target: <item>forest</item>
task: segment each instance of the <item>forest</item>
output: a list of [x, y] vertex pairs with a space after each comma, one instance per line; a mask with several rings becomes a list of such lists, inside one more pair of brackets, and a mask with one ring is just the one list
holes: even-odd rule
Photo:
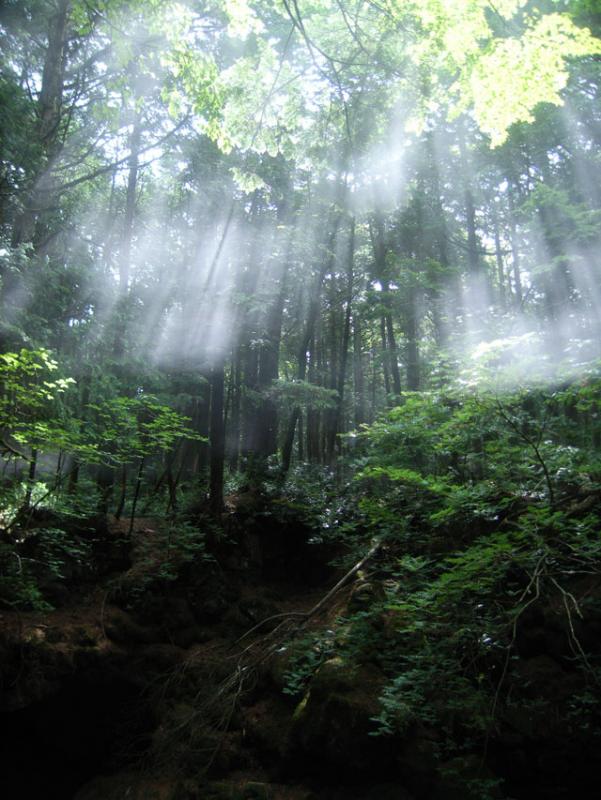
[[570, 800], [597, 796], [601, 731], [601, 3], [593, 0], [3, 0], [0, 11], [0, 795], [10, 800]]

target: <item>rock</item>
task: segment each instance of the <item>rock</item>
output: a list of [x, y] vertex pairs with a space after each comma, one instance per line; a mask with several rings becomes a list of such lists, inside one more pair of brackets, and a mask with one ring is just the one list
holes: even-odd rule
[[178, 784], [168, 779], [160, 779], [144, 778], [134, 773], [124, 773], [111, 776], [100, 776], [92, 780], [79, 790], [73, 800], [179, 800], [183, 796], [178, 793], [179, 789]]
[[250, 781], [244, 786], [240, 793], [240, 800], [272, 800], [273, 795], [268, 784], [264, 783]]
[[311, 682], [310, 689], [297, 708], [288, 743], [287, 760], [292, 769], [301, 760], [305, 769], [318, 772], [334, 768], [343, 769], [346, 777], [370, 772], [392, 762], [393, 741], [368, 735], [376, 729], [372, 719], [381, 711], [378, 700], [384, 681], [383, 675], [376, 668], [363, 666], [353, 670], [339, 657], [324, 662]]
[[142, 626], [137, 623], [126, 612], [112, 608], [104, 625], [106, 636], [113, 641], [126, 645], [158, 642], [162, 638], [158, 630], [150, 627]]
[[156, 643], [144, 646], [140, 654], [145, 669], [162, 672], [170, 670], [182, 663], [185, 658], [185, 652], [178, 646], [165, 643]]
[[417, 798], [429, 797], [437, 781], [437, 771], [439, 763], [438, 749], [436, 739], [432, 732], [419, 724], [415, 724], [402, 744], [396, 762], [399, 773], [402, 777], [403, 783]]
[[215, 570], [204, 564], [190, 566], [186, 578], [187, 582], [186, 595], [189, 606], [196, 622], [202, 625], [210, 624], [219, 620], [228, 609], [231, 603], [237, 596]]
[[491, 800], [495, 798], [504, 799], [505, 795], [501, 788], [501, 782], [483, 763], [482, 757], [477, 755], [465, 755], [453, 759], [440, 765], [438, 772], [440, 777], [436, 788], [431, 796], [433, 800], [480, 800], [484, 797]]
[[238, 791], [238, 787], [224, 781], [213, 781], [207, 786], [203, 788], [202, 800], [239, 800]]
[[195, 624], [195, 618], [186, 597], [171, 597], [169, 598], [162, 598], [161, 609], [161, 620], [162, 624], [165, 629], [174, 630], [182, 628], [187, 628]]
[[205, 797], [196, 781], [190, 779], [186, 779], [177, 784], [172, 800], [200, 800]]
[[366, 794], [362, 795], [362, 800], [412, 800], [412, 796], [401, 786], [397, 783], [388, 783], [386, 784], [379, 784], [372, 787], [368, 790]]
[[0, 650], [0, 712], [20, 710], [58, 691], [63, 680], [71, 676], [75, 669], [73, 648], [54, 647], [46, 643], [40, 633], [34, 629], [27, 641], [8, 641]]
[[251, 745], [258, 752], [265, 763], [279, 763], [286, 754], [286, 746], [288, 733], [292, 724], [292, 717], [291, 708], [284, 698], [277, 695], [268, 699], [263, 698], [249, 708], [244, 709], [242, 724], [245, 734], [245, 741]]
[[84, 647], [94, 647], [97, 643], [97, 637], [96, 633], [93, 629], [87, 628], [84, 626], [77, 626], [73, 632], [73, 640], [74, 644]]
[[288, 685], [287, 677], [291, 667], [294, 650], [289, 647], [283, 647], [272, 656], [267, 667], [268, 677], [273, 686], [281, 692]]
[[369, 609], [376, 600], [383, 599], [384, 595], [382, 588], [377, 586], [373, 583], [365, 581], [359, 582], [353, 587], [348, 604], [348, 610], [352, 613]]
[[181, 629], [175, 631], [171, 634], [171, 638], [174, 644], [181, 648], [187, 649], [193, 645], [201, 642], [206, 641], [206, 631], [203, 631], [198, 625], [191, 625], [191, 626]]

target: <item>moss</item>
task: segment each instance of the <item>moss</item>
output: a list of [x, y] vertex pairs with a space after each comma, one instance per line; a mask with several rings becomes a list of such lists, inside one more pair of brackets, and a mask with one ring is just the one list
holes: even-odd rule
[[295, 709], [293, 715], [293, 719], [296, 720], [300, 719], [304, 712], [308, 703], [310, 695], [308, 691], [298, 704]]

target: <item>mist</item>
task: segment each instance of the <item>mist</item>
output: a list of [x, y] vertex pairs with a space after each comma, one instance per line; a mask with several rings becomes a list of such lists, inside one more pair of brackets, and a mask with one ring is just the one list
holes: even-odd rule
[[[251, 451], [259, 436], [253, 418], [272, 415], [268, 453], [289, 452], [293, 442], [304, 458], [298, 425], [317, 424], [323, 443], [377, 417], [409, 391], [428, 390], [444, 369], [451, 383], [514, 390], [590, 375], [599, 356], [601, 315], [598, 85], [587, 57], [575, 65], [561, 101], [534, 105], [529, 123], [518, 115], [502, 136], [490, 136], [467, 97], [452, 104], [444, 93], [444, 60], [426, 75], [419, 44], [407, 28], [388, 40], [379, 10], [358, 7], [354, 25], [333, 7], [302, 19], [287, 5], [270, 22], [265, 11], [245, 4], [221, 17], [202, 16], [192, 4], [177, 3], [151, 13], [121, 5], [90, 15], [81, 31], [69, 15], [59, 21], [79, 44], [70, 51], [52, 38], [57, 19], [49, 5], [37, 21], [40, 38], [27, 57], [26, 6], [5, 18], [0, 33], [8, 52], [5, 65], [22, 100], [28, 92], [35, 119], [24, 117], [34, 149], [17, 142], [4, 156], [2, 335], [5, 350], [42, 341], [81, 376], [106, 359], [125, 392], [166, 391], [177, 375], [222, 376], [226, 386], [223, 412], [232, 466]], [[309, 392], [297, 414], [273, 405], [273, 387], [293, 395], [297, 383]], [[338, 398], [336, 413], [318, 408], [322, 390]], [[52, 47], [62, 66], [50, 83]], [[195, 406], [182, 381], [181, 404]]]

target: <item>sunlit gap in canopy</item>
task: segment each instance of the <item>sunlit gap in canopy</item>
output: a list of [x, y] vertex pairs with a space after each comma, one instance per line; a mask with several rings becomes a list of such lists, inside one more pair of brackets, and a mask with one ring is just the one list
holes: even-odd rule
[[[449, 239], [455, 249], [453, 260], [467, 261], [467, 267], [455, 284], [455, 291], [447, 292], [446, 317], [454, 321], [455, 333], [450, 349], [466, 369], [459, 380], [473, 384], [497, 378], [499, 387], [510, 388], [557, 382], [567, 375], [587, 375], [600, 355], [601, 311], [601, 272], [591, 216], [591, 235], [578, 238], [561, 228], [566, 222], [560, 209], [553, 208], [553, 194], [536, 196], [537, 185], [545, 186], [541, 176], [535, 172], [529, 179], [528, 198], [517, 216], [519, 229], [517, 247], [506, 224], [498, 227], [496, 243], [490, 223], [477, 203], [473, 222], [476, 233], [477, 257], [469, 267], [468, 238], [464, 233], [457, 242], [450, 232]], [[448, 148], [455, 146], [445, 133], [436, 132], [432, 139], [435, 164], [442, 187], [443, 202], [458, 221], [461, 231], [467, 231], [466, 194], [481, 186], [481, 176], [470, 152], [462, 158], [458, 184], [456, 172], [449, 172]], [[508, 184], [503, 179], [495, 187], [497, 209], [511, 212], [507, 199]], [[583, 196], [594, 204], [595, 190], [588, 177], [582, 174]], [[517, 291], [514, 260], [518, 249], [521, 301]], [[584, 162], [574, 158], [572, 166], [580, 182]], [[588, 203], [583, 202], [576, 207], [576, 214], [585, 214]], [[549, 163], [553, 169], [553, 153], [548, 153]], [[455, 145], [457, 159], [460, 155], [459, 147]]]
[[201, 215], [204, 209], [199, 208], [196, 225], [187, 234], [182, 262], [178, 267], [174, 264], [179, 296], [183, 299], [165, 312], [163, 327], [154, 352], [154, 357], [158, 364], [195, 367], [216, 362], [223, 358], [231, 343], [233, 312], [228, 296], [231, 287], [233, 264], [245, 243], [239, 227], [229, 218], [228, 209], [222, 210], [212, 218]]
[[365, 149], [358, 148], [353, 160], [349, 182], [352, 208], [358, 214], [368, 214], [376, 210], [383, 212], [404, 207], [410, 195], [410, 180], [415, 154], [415, 142], [406, 130], [406, 122], [410, 111], [400, 101], [391, 114], [387, 129], [383, 136], [368, 144]]

